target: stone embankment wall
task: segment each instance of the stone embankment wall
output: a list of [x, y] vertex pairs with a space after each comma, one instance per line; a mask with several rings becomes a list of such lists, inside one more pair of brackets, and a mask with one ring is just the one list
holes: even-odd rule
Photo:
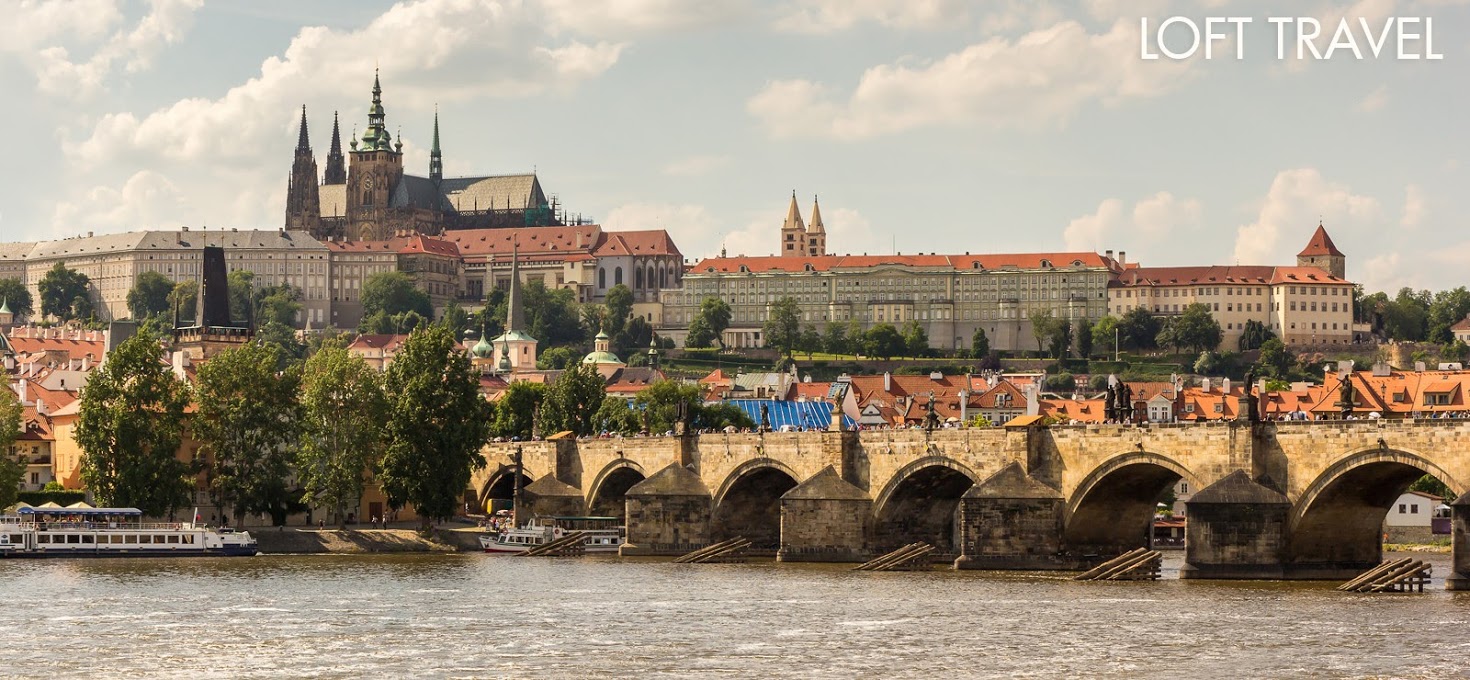
[[[251, 535], [258, 540], [260, 552], [279, 554], [344, 553], [452, 552], [460, 550], [477, 548], [477, 543], [471, 548], [467, 548], [455, 543], [426, 539], [413, 530], [401, 529], [375, 530], [311, 530], [266, 528], [250, 531]], [[457, 532], [441, 532], [441, 535]]]

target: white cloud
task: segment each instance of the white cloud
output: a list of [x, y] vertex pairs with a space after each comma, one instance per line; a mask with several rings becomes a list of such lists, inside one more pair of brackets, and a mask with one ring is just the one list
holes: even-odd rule
[[55, 237], [67, 237], [93, 231], [106, 232], [177, 226], [182, 218], [197, 225], [199, 216], [189, 203], [184, 193], [169, 178], [150, 170], [144, 170], [131, 175], [121, 187], [97, 186], [85, 192], [78, 200], [60, 202], [55, 208], [52, 220], [52, 232]]
[[1374, 233], [1382, 229], [1384, 219], [1382, 207], [1377, 199], [1354, 193], [1346, 186], [1326, 181], [1317, 169], [1300, 168], [1280, 172], [1276, 176], [1254, 222], [1239, 227], [1234, 255], [1239, 264], [1265, 264], [1293, 262], [1296, 250], [1282, 247], [1281, 236], [1288, 235], [1304, 244], [1314, 226], [1320, 221], [1328, 226], [1329, 232], [1335, 233], [1339, 248], [1343, 248], [1343, 236], [1355, 233]]
[[5, 21], [0, 23], [0, 51], [24, 54], [59, 40], [90, 42], [102, 37], [123, 18], [115, 0], [76, 0], [69, 2], [56, 2], [48, 0], [21, 0], [8, 3], [5, 9]]
[[948, 27], [965, 23], [972, 4], [963, 0], [795, 0], [773, 21], [773, 28], [781, 31], [799, 33], [827, 33], [846, 30], [858, 25], [870, 23], [885, 27], [911, 29], [930, 29]]
[[1094, 213], [1073, 219], [1064, 230], [1064, 240], [1069, 250], [1099, 252], [1110, 249], [1133, 250], [1136, 260], [1146, 260], [1152, 255], [1151, 248], [1156, 244], [1165, 243], [1171, 235], [1176, 243], [1181, 233], [1196, 228], [1201, 224], [1203, 211], [1200, 202], [1194, 199], [1180, 199], [1167, 192], [1161, 192], [1136, 202], [1130, 211], [1122, 200], [1111, 198], [1102, 201]]
[[1360, 101], [1358, 103], [1355, 108], [1360, 112], [1369, 113], [1375, 112], [1384, 108], [1388, 102], [1387, 90], [1386, 86], [1381, 86], [1371, 92]]
[[603, 228], [617, 231], [659, 229], [667, 230], [676, 236], [676, 242], [686, 257], [698, 257], [718, 250], [720, 227], [718, 221], [703, 205], [675, 204], [651, 202], [636, 202], [619, 206], [609, 211], [601, 221]]
[[[140, 118], [128, 111], [104, 115], [86, 140], [64, 146], [70, 156], [85, 163], [102, 163], [133, 153], [174, 159], [219, 161], [241, 158], [252, 164], [264, 159], [263, 150], [276, 150], [286, 130], [294, 129], [294, 111], [302, 101], [367, 96], [369, 67], [381, 53], [394, 55], [382, 70], [391, 121], [392, 106], [426, 107], [434, 102], [482, 96], [528, 96], [567, 86], [600, 74], [615, 63], [623, 46], [606, 43], [587, 44], [575, 41], [549, 46], [538, 28], [541, 16], [523, 5], [492, 0], [430, 0], [394, 6], [360, 30], [345, 33], [317, 26], [302, 29], [281, 56], [265, 59], [259, 76], [229, 90], [221, 99], [185, 99]], [[446, 71], [474, 71], [477, 77], [448, 84], [433, 75]]]
[[663, 167], [664, 174], [675, 176], [698, 176], [707, 174], [712, 171], [723, 167], [729, 164], [732, 159], [726, 155], [696, 155], [674, 160]]
[[1413, 184], [1406, 186], [1405, 195], [1405, 202], [1400, 223], [1402, 227], [1410, 229], [1416, 228], [1422, 224], [1427, 213], [1426, 196], [1422, 188]]
[[28, 58], [36, 73], [39, 90], [50, 95], [83, 98], [91, 96], [103, 90], [117, 63], [121, 62], [126, 73], [136, 73], [151, 67], [153, 61], [164, 48], [181, 40], [192, 25], [194, 12], [202, 5], [202, 0], [152, 0], [149, 12], [130, 30], [116, 32], [85, 61], [72, 61], [68, 48], [57, 45], [48, 46]]
[[[74, 184], [119, 187], [132, 180], [118, 169], [189, 167], [190, 172], [167, 172], [172, 185], [196, 205], [211, 207], [206, 216], [213, 224], [251, 226], [278, 224], [282, 218], [284, 175], [296, 135], [300, 105], [308, 104], [317, 152], [324, 151], [330, 116], [323, 113], [347, 103], [364, 104], [371, 88], [372, 68], [378, 55], [393, 55], [383, 62], [382, 78], [389, 131], [400, 137], [394, 114], [429, 110], [435, 102], [557, 94], [604, 72], [618, 61], [623, 45], [553, 37], [547, 33], [545, 12], [537, 5], [510, 0], [425, 0], [395, 5], [358, 30], [303, 27], [281, 54], [264, 59], [259, 74], [213, 98], [183, 98], [149, 112], [115, 111], [92, 118], [91, 128], [74, 137], [63, 131], [62, 147]], [[120, 221], [83, 206], [58, 208], [56, 223], [67, 228], [103, 230]], [[423, 168], [421, 145], [404, 143], [412, 167]], [[341, 118], [344, 139], [361, 119], [351, 113]], [[169, 35], [164, 26], [140, 27], [131, 34]], [[72, 226], [73, 221], [96, 220], [94, 226]], [[473, 77], [446, 76], [473, 72]]]
[[1389, 252], [1372, 256], [1365, 259], [1355, 282], [1361, 284], [1367, 292], [1385, 291], [1392, 295], [1403, 286], [1422, 287], [1422, 283], [1416, 279], [1405, 276], [1401, 256], [1398, 252]]
[[1094, 101], [1110, 107], [1132, 99], [1156, 96], [1177, 87], [1190, 77], [1192, 61], [1144, 61], [1137, 57], [1137, 23], [1119, 20], [1107, 33], [1091, 34], [1079, 23], [1068, 21], [1012, 39], [996, 37], [933, 61], [914, 64], [907, 61], [873, 67], [866, 71], [846, 102], [829, 86], [805, 80], [775, 80], [747, 101], [747, 109], [776, 137], [806, 136], [861, 139], [932, 125], [982, 125], [1031, 128], [1060, 124]]
[[546, 9], [553, 27], [568, 30], [582, 35], [613, 38], [671, 31], [711, 25], [736, 19], [750, 14], [752, 10], [748, 3], [740, 0], [728, 0], [724, 2], [690, 2], [686, 0], [540, 0]]

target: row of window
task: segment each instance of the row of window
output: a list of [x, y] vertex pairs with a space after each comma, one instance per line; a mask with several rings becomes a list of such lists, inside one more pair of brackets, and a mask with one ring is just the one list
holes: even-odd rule
[[42, 533], [36, 536], [37, 545], [85, 545], [98, 544], [121, 545], [191, 545], [195, 543], [195, 534], [99, 534], [77, 533], [51, 534]]

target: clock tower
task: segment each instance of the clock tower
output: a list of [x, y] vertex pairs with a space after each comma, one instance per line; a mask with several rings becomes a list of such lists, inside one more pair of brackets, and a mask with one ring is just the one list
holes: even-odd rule
[[346, 190], [346, 216], [349, 227], [346, 236], [355, 239], [375, 240], [388, 238], [386, 216], [393, 191], [403, 175], [402, 142], [393, 143], [385, 125], [385, 115], [381, 100], [380, 78], [375, 74], [367, 128], [359, 142], [355, 132], [352, 139]]

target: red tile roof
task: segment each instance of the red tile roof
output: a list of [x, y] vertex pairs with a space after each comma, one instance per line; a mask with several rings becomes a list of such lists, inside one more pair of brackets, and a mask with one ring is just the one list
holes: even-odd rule
[[1230, 266], [1219, 265], [1215, 266], [1145, 267], [1128, 270], [1118, 278], [1119, 283], [1124, 286], [1147, 285], [1249, 284], [1261, 285], [1287, 283], [1312, 283], [1350, 285], [1347, 281], [1333, 276], [1318, 267]]
[[1342, 252], [1338, 250], [1323, 226], [1319, 224], [1304, 250], [1299, 253], [1299, 257], [1320, 256], [1343, 256]]
[[325, 244], [329, 250], [339, 252], [352, 252], [415, 253], [428, 253], [457, 258], [460, 254], [457, 245], [449, 240], [419, 235], [405, 237], [395, 237], [383, 240], [341, 241], [329, 241]]
[[855, 255], [726, 257], [707, 258], [690, 267], [691, 273], [728, 272], [740, 272], [742, 266], [751, 272], [779, 272], [822, 271], [845, 268], [869, 268], [888, 265], [923, 268], [954, 269], [994, 269], [1011, 268], [1030, 269], [1043, 268], [1046, 262], [1055, 267], [1110, 267], [1110, 261], [1094, 252], [978, 255]]

